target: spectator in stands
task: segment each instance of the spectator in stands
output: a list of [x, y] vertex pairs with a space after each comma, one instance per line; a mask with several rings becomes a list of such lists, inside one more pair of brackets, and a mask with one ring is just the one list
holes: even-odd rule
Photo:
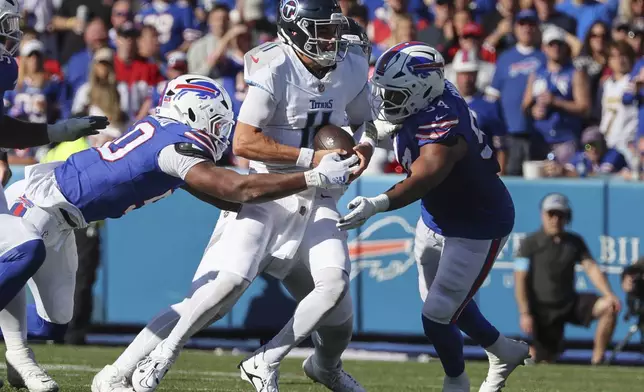
[[127, 108], [126, 112], [129, 118], [134, 118], [138, 115], [142, 105], [149, 93], [150, 89], [157, 86], [163, 79], [160, 71], [157, 65], [139, 57], [137, 52], [135, 43], [138, 36], [139, 32], [131, 22], [125, 22], [118, 31], [116, 50], [114, 61], [114, 67], [123, 106]]
[[486, 90], [486, 88], [490, 86], [496, 68], [494, 64], [482, 60], [479, 56], [476, 47], [470, 47], [467, 49], [460, 49], [456, 54], [452, 63], [447, 64], [445, 67], [445, 78], [455, 84], [457, 83], [456, 66], [458, 64], [471, 64], [476, 63], [476, 89], [482, 92]]
[[378, 44], [382, 44], [391, 40], [391, 36], [395, 27], [395, 22], [399, 16], [406, 16], [408, 8], [408, 0], [385, 0], [383, 7], [378, 8], [375, 12], [376, 17], [373, 21], [372, 26], [372, 30], [369, 34], [373, 42]]
[[130, 1], [126, 0], [118, 0], [114, 2], [111, 11], [111, 28], [108, 33], [109, 39], [109, 46], [116, 49], [117, 30], [125, 23], [129, 21], [131, 22], [133, 18]]
[[492, 99], [499, 99], [505, 118], [508, 134], [506, 138], [508, 149], [506, 174], [511, 175], [521, 175], [523, 162], [532, 158], [532, 129], [526, 117], [521, 108], [521, 104], [529, 75], [546, 63], [545, 55], [537, 47], [538, 38], [537, 17], [535, 12], [531, 10], [525, 10], [518, 13], [514, 29], [518, 42], [513, 48], [509, 49], [500, 55], [497, 62], [496, 69], [492, 82], [486, 93]]
[[410, 15], [405, 14], [400, 15], [395, 15], [392, 21], [392, 27], [391, 34], [386, 44], [386, 49], [387, 49], [399, 43], [403, 42], [414, 41], [416, 38], [416, 32], [413, 20]]
[[[95, 19], [102, 20], [104, 29], [109, 23], [110, 19], [110, 9], [111, 3], [93, 0], [64, 0], [61, 4], [52, 19], [52, 28], [59, 33], [60, 50], [58, 58], [62, 65], [67, 65], [68, 61], [76, 54], [87, 48], [93, 52], [95, 48], [89, 46], [87, 40], [85, 33]], [[86, 67], [92, 61], [90, 56], [84, 63]]]
[[[606, 349], [611, 339], [621, 305], [619, 300], [614, 294], [604, 274], [592, 257], [584, 240], [576, 234], [565, 229], [572, 217], [572, 212], [567, 198], [561, 194], [554, 193], [546, 196], [540, 204], [542, 227], [521, 241], [519, 250], [515, 258], [515, 295], [520, 315], [520, 326], [522, 331], [533, 338], [531, 350], [532, 358], [537, 362], [553, 362], [563, 350], [564, 328], [565, 324], [573, 324], [589, 327], [593, 320], [598, 320], [591, 363], [600, 364], [603, 360]], [[602, 296], [592, 293], [578, 293], [575, 289], [575, 266], [581, 264], [590, 280]]]
[[145, 25], [141, 27], [136, 43], [138, 53], [140, 58], [150, 63], [154, 64], [164, 73], [166, 60], [161, 56], [160, 51], [159, 35], [155, 27]]
[[632, 21], [627, 37], [627, 42], [631, 45], [638, 56], [641, 56], [643, 48], [642, 45], [642, 41], [644, 37], [644, 18], [638, 17]]
[[[65, 94], [64, 86], [57, 76], [49, 74], [44, 68], [44, 56], [45, 48], [43, 43], [37, 40], [30, 40], [20, 46], [20, 64], [17, 82], [14, 90], [6, 92], [4, 96], [5, 108], [10, 116], [34, 123], [54, 123], [61, 115], [61, 107], [59, 103], [64, 100]], [[42, 153], [45, 149], [39, 147], [10, 151], [8, 160], [10, 164], [27, 165], [38, 163]]]
[[579, 56], [573, 60], [573, 64], [577, 69], [582, 71], [588, 76], [589, 90], [591, 103], [598, 102], [598, 92], [601, 79], [607, 72], [608, 57], [607, 55], [608, 43], [610, 38], [608, 28], [606, 24], [602, 22], [597, 22], [590, 27], [590, 31], [586, 36]]
[[65, 79], [69, 86], [72, 100], [81, 85], [88, 81], [89, 69], [88, 65], [92, 63], [91, 62], [95, 52], [99, 49], [107, 45], [107, 30], [104, 23], [101, 19], [97, 18], [89, 22], [84, 33], [85, 47], [71, 56], [65, 67]]
[[627, 154], [629, 146], [633, 143], [637, 129], [637, 106], [632, 102], [624, 105], [623, 98], [626, 92], [631, 92], [631, 79], [630, 74], [635, 61], [635, 53], [630, 45], [623, 41], [618, 41], [610, 44], [608, 50], [608, 64], [612, 74], [604, 81], [601, 90], [601, 106], [602, 110], [600, 128], [606, 139], [607, 146], [618, 150], [623, 154]]
[[105, 130], [100, 133], [110, 138], [119, 137], [125, 127], [127, 120], [127, 98], [120, 94], [117, 86], [116, 73], [114, 67], [114, 54], [112, 50], [108, 48], [102, 48], [96, 52], [92, 63], [89, 81], [81, 87], [75, 97], [72, 112], [75, 115], [88, 115], [107, 116], [110, 122], [110, 126]]
[[569, 42], [569, 36], [578, 41], [575, 35], [576, 33], [577, 23], [576, 19], [555, 9], [556, 0], [535, 0], [534, 5], [543, 31], [544, 29], [551, 25], [559, 27], [567, 32], [567, 42]]
[[552, 161], [548, 161], [545, 167], [545, 172], [546, 176], [555, 177], [581, 177], [596, 176], [613, 174], [628, 170], [627, 163], [624, 157], [621, 153], [614, 149], [607, 147], [605, 139], [598, 127], [594, 126], [586, 129], [581, 140], [584, 151], [576, 153], [568, 163], [561, 165]]
[[160, 50], [163, 57], [168, 53], [175, 50], [187, 51], [191, 43], [201, 35], [198, 30], [198, 22], [194, 16], [193, 10], [186, 2], [182, 2], [171, 0], [153, 0], [150, 7], [143, 8], [135, 17], [135, 21], [139, 26], [144, 25], [150, 25], [155, 27], [159, 34]]
[[644, 16], [644, 0], [621, 0], [619, 7], [619, 15], [623, 16], [628, 22], [635, 18]]
[[228, 30], [229, 24], [229, 14], [230, 10], [227, 6], [218, 4], [214, 6], [208, 15], [208, 21], [209, 33], [204, 36], [193, 43], [191, 47], [188, 51], [188, 65], [190, 73], [202, 75], [208, 75], [216, 63], [216, 58], [213, 57], [219, 42], [224, 36]]
[[562, 0], [557, 5], [556, 9], [576, 19], [577, 21], [577, 30], [576, 35], [580, 40], [584, 41], [588, 32], [596, 22], [603, 22], [606, 26], [613, 21], [617, 14], [617, 9], [619, 4], [619, 0], [607, 0], [603, 2], [597, 1], [573, 0]]
[[441, 51], [446, 62], [451, 62], [455, 54], [460, 47], [460, 40], [463, 36], [465, 27], [468, 26], [468, 34], [473, 34], [472, 28], [473, 23], [471, 13], [468, 11], [462, 10], [454, 13], [451, 24], [444, 29], [444, 34], [447, 41], [443, 50]]
[[[44, 51], [44, 62], [43, 66], [46, 73], [50, 76], [55, 75], [60, 81], [64, 80], [64, 77], [60, 63], [54, 58], [52, 58], [49, 54], [56, 56], [56, 53], [50, 53], [46, 43], [39, 39], [40, 34], [35, 30], [26, 26], [23, 30], [23, 36], [20, 45], [21, 47], [28, 42], [33, 40], [37, 40], [43, 43], [45, 48]], [[20, 64], [20, 58], [17, 58], [18, 64]]]
[[[435, 0], [434, 5], [434, 20], [432, 24], [419, 30], [418, 33], [418, 40], [424, 42], [442, 52], [445, 48], [448, 41], [449, 32], [452, 28], [452, 21], [454, 13], [454, 5], [452, 1], [448, 0]], [[375, 44], [381, 42], [374, 39]], [[375, 25], [377, 21], [372, 22]]]
[[[483, 16], [482, 21], [482, 25], [487, 37], [485, 40], [484, 45], [487, 49], [496, 51], [498, 57], [502, 52], [511, 47], [517, 42], [513, 34], [513, 29], [515, 17], [519, 9], [517, 0], [499, 0], [494, 11]], [[535, 21], [536, 24], [536, 16]]]
[[505, 146], [506, 127], [502, 115], [499, 101], [492, 101], [485, 98], [481, 90], [477, 88], [477, 75], [480, 71], [482, 62], [476, 58], [473, 51], [468, 54], [468, 52], [459, 51], [452, 65], [456, 78], [455, 83], [460, 93], [466, 101], [473, 112], [476, 119], [476, 124], [492, 141], [493, 147], [495, 148], [501, 169], [500, 174], [505, 174], [504, 170], [506, 158]]
[[168, 53], [168, 64], [166, 70], [166, 80], [151, 88], [150, 93], [143, 103], [140, 111], [136, 119], [139, 120], [150, 114], [154, 114], [154, 108], [158, 105], [162, 95], [167, 85], [168, 81], [172, 80], [188, 72], [187, 58], [186, 54], [180, 51], [176, 51]]
[[630, 27], [629, 19], [623, 16], [618, 16], [613, 22], [612, 26], [611, 35], [612, 41], [616, 42], [617, 41], [626, 41]]
[[[578, 145], [585, 119], [590, 113], [591, 105], [589, 88], [586, 74], [573, 66], [570, 55], [570, 49], [565, 40], [565, 32], [557, 26], [550, 26], [543, 34], [543, 46], [547, 59], [546, 66], [539, 69], [529, 77], [523, 100], [522, 109], [531, 117], [533, 126], [537, 133], [534, 138], [540, 136], [545, 144], [542, 151], [538, 151], [536, 159], [545, 159], [547, 154], [554, 149], [557, 144], [566, 143], [574, 146]], [[535, 140], [535, 148], [539, 142]]]

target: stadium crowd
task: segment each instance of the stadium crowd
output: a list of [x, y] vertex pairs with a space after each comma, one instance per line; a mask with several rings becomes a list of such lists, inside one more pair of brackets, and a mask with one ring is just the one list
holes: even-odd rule
[[[344, 15], [354, 18], [367, 31], [372, 43], [372, 66], [381, 53], [398, 42], [413, 40], [424, 41], [442, 52], [446, 62], [445, 76], [466, 96], [477, 119], [477, 126], [493, 138], [504, 175], [584, 177], [615, 174], [638, 180], [644, 148], [644, 106], [640, 106], [644, 80], [644, 0], [363, 0], [339, 0]], [[10, 152], [9, 164], [27, 164], [56, 159], [119, 136], [132, 123], [152, 110], [167, 80], [187, 72], [210, 76], [221, 82], [230, 94], [237, 112], [247, 89], [243, 76], [243, 54], [253, 46], [276, 39], [275, 18], [279, 5], [277, 0], [21, 0], [24, 11], [24, 36], [19, 53], [20, 72], [15, 91], [5, 94], [5, 111], [13, 116], [39, 122], [50, 122], [80, 114], [106, 115], [112, 124], [105, 134], [65, 145]], [[384, 142], [372, 165], [375, 172], [402, 172]], [[228, 153], [223, 163], [245, 167], [245, 163]]]

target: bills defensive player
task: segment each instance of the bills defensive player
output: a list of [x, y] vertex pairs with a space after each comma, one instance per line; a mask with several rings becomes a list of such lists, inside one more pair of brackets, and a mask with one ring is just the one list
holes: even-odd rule
[[[311, 190], [268, 203], [244, 205], [238, 214], [222, 214], [196, 274], [190, 294], [184, 301], [169, 308], [156, 317], [117, 360], [113, 367], [126, 378], [131, 375], [135, 391], [153, 391], [178, 356], [183, 346], [192, 335], [227, 312], [259, 273], [264, 271], [284, 280], [288, 289], [299, 302], [292, 319], [270, 342], [240, 364], [242, 378], [250, 382], [257, 391], [278, 392], [279, 364], [288, 352], [314, 331], [315, 353], [304, 361], [304, 371], [308, 377], [335, 391], [363, 391], [362, 387], [343, 370], [340, 358], [352, 337], [353, 309], [349, 289], [350, 262], [345, 234], [334, 226], [340, 217], [336, 206], [338, 193]], [[361, 161], [356, 177], [366, 168], [375, 144], [375, 136], [364, 131], [366, 122], [372, 121], [371, 96], [367, 81], [368, 64], [364, 57], [350, 52], [339, 63], [340, 36], [346, 21], [336, 0], [283, 0], [279, 7], [278, 32], [282, 41], [266, 43], [245, 54], [245, 77], [249, 87], [248, 94], [241, 107], [233, 144], [234, 153], [250, 160], [251, 172], [298, 172], [319, 164], [330, 151], [313, 151], [310, 147], [317, 128], [325, 124], [344, 125], [346, 117], [355, 130], [363, 135], [355, 150]]]
[[[0, 184], [0, 310], [4, 309], [7, 304], [19, 293], [30, 277], [45, 261], [45, 246], [34, 228], [19, 218], [9, 215], [3, 189]], [[0, 118], [0, 147], [21, 149], [43, 145], [53, 142], [72, 141], [81, 137], [95, 134], [109, 124], [105, 117], [90, 117], [71, 119], [51, 125], [44, 123], [33, 123], [23, 122], [3, 114]], [[18, 66], [13, 56], [17, 52], [22, 34], [19, 27], [21, 12], [18, 1], [0, 0], [0, 94], [4, 94], [15, 87], [18, 74]], [[7, 312], [1, 311], [0, 317]], [[4, 103], [0, 101], [0, 110]]]
[[346, 230], [360, 226], [371, 216], [379, 212], [396, 210], [421, 199], [421, 216], [417, 226], [414, 251], [419, 271], [419, 287], [423, 305], [422, 320], [425, 333], [434, 345], [445, 371], [443, 392], [465, 392], [471, 389], [464, 367], [462, 330], [486, 349], [490, 363], [489, 374], [481, 387], [480, 392], [500, 391], [510, 373], [528, 357], [528, 344], [505, 338], [483, 317], [472, 298], [485, 279], [514, 225], [514, 206], [510, 195], [499, 176], [499, 166], [487, 136], [478, 129], [476, 121], [467, 104], [451, 83], [444, 80], [442, 56], [434, 49], [421, 42], [405, 42], [392, 47], [378, 59], [372, 80], [379, 104], [379, 118], [394, 125], [394, 147], [397, 158], [409, 176], [384, 193], [372, 198], [358, 197], [349, 203], [351, 211], [339, 221], [338, 228]]
[[[314, 187], [331, 188], [345, 186], [350, 174], [349, 165], [358, 162], [357, 158], [341, 161], [338, 154], [330, 155], [316, 168], [303, 173], [242, 175], [229, 169], [216, 167], [214, 162], [219, 159], [227, 147], [233, 121], [230, 98], [226, 92], [211, 79], [195, 75], [184, 75], [169, 83], [155, 115], [137, 122], [123, 136], [104, 145], [74, 154], [65, 161], [26, 167], [26, 178], [7, 188], [7, 197], [13, 202], [11, 212], [33, 226], [46, 246], [46, 260], [29, 282], [41, 320], [37, 323], [40, 334], [54, 340], [61, 338], [72, 315], [77, 258], [73, 229], [87, 227], [90, 222], [116, 218], [167, 196], [181, 186], [201, 199], [225, 209], [238, 209], [237, 203], [255, 203], [278, 198]], [[27, 329], [25, 324], [26, 298], [22, 290], [0, 315], [0, 321], [7, 349], [6, 357], [10, 383], [16, 387], [27, 386], [30, 391], [57, 391], [57, 385], [36, 363], [25, 339]]]

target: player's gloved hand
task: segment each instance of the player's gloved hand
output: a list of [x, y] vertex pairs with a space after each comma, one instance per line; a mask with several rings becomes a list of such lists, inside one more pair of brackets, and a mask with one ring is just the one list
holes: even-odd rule
[[324, 156], [317, 167], [304, 173], [307, 185], [310, 187], [315, 187], [325, 189], [332, 189], [341, 188], [347, 184], [349, 180], [349, 176], [355, 169], [355, 164], [359, 162], [358, 156], [354, 155], [344, 160], [343, 161], [338, 153], [332, 153]]
[[81, 137], [99, 134], [98, 130], [105, 129], [109, 124], [107, 117], [99, 116], [85, 116], [87, 117], [73, 118], [56, 123], [57, 124], [48, 125], [47, 129], [48, 137], [51, 142], [56, 142], [73, 141]]
[[348, 205], [348, 209], [353, 210], [340, 219], [335, 226], [341, 230], [347, 230], [359, 227], [366, 222], [369, 218], [377, 213], [386, 211], [389, 206], [389, 199], [386, 194], [381, 194], [372, 198], [366, 198], [361, 196], [355, 197]]

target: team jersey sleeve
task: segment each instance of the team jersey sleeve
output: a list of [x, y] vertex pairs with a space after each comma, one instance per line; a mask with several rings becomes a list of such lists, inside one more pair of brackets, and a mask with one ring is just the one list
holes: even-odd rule
[[0, 58], [0, 89], [3, 91], [13, 90], [16, 85], [18, 74], [18, 66], [14, 58], [8, 56], [2, 55]]
[[456, 135], [456, 128], [460, 120], [456, 113], [444, 111], [434, 116], [426, 117], [428, 119], [417, 124], [415, 135], [418, 145], [421, 147], [427, 144], [440, 143]]
[[189, 153], [190, 148], [194, 149], [194, 152], [200, 150], [194, 145], [189, 145], [189, 143], [178, 143], [173, 145], [169, 145], [163, 148], [159, 154], [158, 159], [158, 165], [161, 171], [171, 176], [180, 178], [184, 181], [187, 174], [191, 168], [198, 164], [210, 160], [203, 156]]
[[600, 166], [600, 173], [613, 173], [618, 172], [627, 166], [624, 156], [616, 150], [612, 149], [607, 151], [604, 159]]

